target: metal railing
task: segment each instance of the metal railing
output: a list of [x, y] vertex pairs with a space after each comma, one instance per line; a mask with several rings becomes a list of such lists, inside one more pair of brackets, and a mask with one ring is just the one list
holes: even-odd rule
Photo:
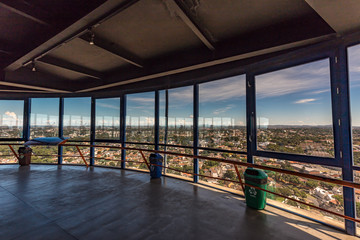
[[[109, 161], [140, 163], [144, 163], [150, 171], [150, 165], [159, 166], [159, 165], [148, 162], [144, 154], [144, 152], [156, 153], [170, 155], [185, 157], [189, 158], [206, 160], [220, 162], [234, 165], [234, 166], [238, 180], [237, 181], [225, 178], [216, 177], [184, 171], [166, 166], [160, 166], [170, 170], [184, 173], [201, 177], [214, 179], [236, 183], [240, 184], [243, 191], [245, 194], [245, 186], [251, 187], [287, 199], [330, 214], [355, 222], [360, 223], [360, 219], [358, 219], [351, 217], [332, 211], [313, 205], [297, 199], [287, 196], [243, 182], [239, 171], [238, 166], [245, 167], [249, 167], [296, 176], [306, 178], [323, 182], [335, 184], [356, 189], [360, 189], [360, 183], [358, 183], [342, 180], [293, 171], [255, 164], [250, 163], [212, 157], [203, 156], [180, 153], [165, 151], [138, 148], [102, 145], [94, 145], [72, 144], [66, 143], [60, 145], [64, 147], [75, 147], [79, 153], [79, 155], [62, 155], [62, 157], [80, 157], [86, 166], [86, 167], [90, 167], [81, 151], [80, 147], [92, 148], [110, 148], [122, 150], [127, 150], [138, 151], [141, 155], [143, 161], [134, 161], [118, 159], [109, 159], [98, 157], [87, 157], [95, 159], [101, 159]], [[16, 143], [8, 144], [0, 143], [0, 145], [7, 145], [18, 160], [19, 157], [12, 146], [15, 145], [22, 145], [24, 144]], [[58, 157], [60, 155], [39, 155], [33, 154], [36, 156]], [[1, 155], [5, 157], [9, 155]]]

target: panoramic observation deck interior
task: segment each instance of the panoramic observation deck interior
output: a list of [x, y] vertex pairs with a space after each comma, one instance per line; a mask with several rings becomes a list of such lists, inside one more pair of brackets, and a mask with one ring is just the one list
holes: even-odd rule
[[[354, 0], [101, 0], [81, 0], [1, 0], [0, 5], [0, 204], [0, 239], [278, 239], [357, 239], [360, 233], [360, 95], [360, 1]], [[260, 201], [258, 209], [251, 205], [251, 196]], [[254, 184], [256, 173], [260, 184]]]

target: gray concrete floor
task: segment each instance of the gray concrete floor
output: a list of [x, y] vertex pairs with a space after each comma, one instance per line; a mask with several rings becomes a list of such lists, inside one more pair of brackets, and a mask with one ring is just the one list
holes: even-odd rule
[[322, 225], [267, 206], [265, 210], [259, 211], [247, 208], [243, 199], [234, 195], [210, 189], [187, 182], [170, 178], [164, 178], [156, 180], [150, 180], [148, 174], [138, 172], [114, 169], [98, 168], [89, 168], [73, 166], [32, 165], [28, 167], [20, 167], [16, 165], [0, 165], [0, 239], [63, 239], [196, 239], [334, 239], [358, 239]]

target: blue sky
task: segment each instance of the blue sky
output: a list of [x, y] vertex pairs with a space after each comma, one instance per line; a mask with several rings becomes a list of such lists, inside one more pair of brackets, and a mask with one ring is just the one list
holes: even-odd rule
[[360, 110], [358, 106], [359, 106], [360, 100], [360, 45], [355, 46], [351, 47], [348, 50], [349, 66], [350, 88], [351, 107], [352, 125], [355, 126], [360, 126]]
[[207, 127], [210, 125], [219, 126], [232, 126], [236, 125], [245, 126], [246, 122], [246, 79], [244, 74], [237, 76], [215, 81], [202, 84], [199, 87], [199, 125]]
[[[274, 72], [256, 76], [256, 102], [258, 123], [273, 125], [332, 125], [330, 89], [330, 80], [329, 59], [322, 60]], [[231, 125], [244, 125], [246, 116], [245, 105], [245, 75], [236, 76], [199, 85], [200, 99], [200, 126], [205, 125]], [[191, 125], [193, 114], [193, 86], [169, 89], [169, 122], [179, 124]], [[154, 91], [146, 93], [130, 94], [127, 98], [127, 124], [138, 125], [154, 124]], [[350, 88], [353, 126], [360, 126], [360, 112], [357, 108], [357, 104], [360, 100], [360, 46], [349, 47]], [[65, 100], [65, 114], [64, 118], [65, 124], [78, 125], [82, 122], [85, 126], [90, 122], [90, 98], [71, 98]], [[32, 112], [38, 114], [37, 124], [57, 124], [58, 114], [58, 98], [43, 98], [39, 99], [32, 99]], [[117, 124], [119, 120], [120, 98], [98, 99], [96, 108], [97, 116], [97, 125], [101, 125], [104, 118], [106, 125], [112, 125], [113, 121]], [[22, 124], [23, 106], [23, 101], [4, 101], [0, 101], [0, 113], [3, 117], [3, 124], [9, 125]], [[160, 122], [164, 124], [165, 91], [160, 91]]]
[[68, 98], [64, 99], [64, 127], [69, 126], [90, 126], [91, 110], [91, 98], [87, 97], [83, 98]]
[[59, 120], [58, 118], [59, 114], [59, 98], [35, 98], [31, 100], [31, 126], [38, 125], [45, 125], [58, 126]]
[[137, 126], [141, 125], [144, 126], [148, 126], [154, 125], [154, 111], [155, 93], [153, 92], [147, 92], [143, 93], [131, 94], [127, 95], [127, 110], [126, 125], [129, 126]]
[[265, 125], [332, 125], [331, 103], [329, 59], [318, 61], [274, 72], [256, 76], [256, 103], [258, 124]]

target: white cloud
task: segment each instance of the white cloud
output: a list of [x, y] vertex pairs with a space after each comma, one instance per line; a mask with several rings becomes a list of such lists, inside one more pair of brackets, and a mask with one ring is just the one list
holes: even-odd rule
[[105, 103], [101, 103], [99, 102], [97, 103], [96, 104], [96, 105], [106, 108], [114, 109], [119, 110], [120, 110], [120, 107], [115, 105]]
[[5, 114], [6, 115], [14, 119], [14, 120], [18, 120], [17, 114], [14, 112], [6, 111]]
[[151, 103], [154, 104], [154, 97], [152, 98], [148, 97], [150, 98], [144, 97], [133, 97], [129, 96], [128, 99], [128, 101], [133, 101], [138, 102], [143, 104], [147, 104]]
[[331, 90], [329, 89], [325, 89], [321, 90], [317, 90], [309, 93], [312, 94], [319, 94], [323, 93], [328, 92]]
[[[200, 103], [211, 102], [215, 102], [238, 98], [247, 96], [246, 95], [245, 75], [238, 75], [240, 76], [229, 77], [231, 78], [222, 79], [207, 83], [200, 84], [199, 90], [200, 94]], [[180, 87], [182, 88], [169, 89], [169, 96], [171, 107], [179, 106], [183, 106], [193, 102], [193, 91], [192, 87]]]
[[257, 76], [256, 79], [256, 89], [257, 99], [280, 96], [290, 94], [309, 91], [314, 91], [318, 94], [327, 90], [330, 90], [330, 74], [329, 65], [327, 59], [319, 62], [302, 65], [278, 71]]
[[233, 108], [234, 107], [236, 106], [232, 104], [229, 105], [225, 106], [227, 107], [217, 109], [213, 111], [214, 116], [215, 115], [218, 115], [222, 113], [224, 113]]
[[213, 82], [202, 84], [200, 86], [200, 100], [203, 104], [203, 102], [216, 102], [221, 101], [238, 98], [246, 96], [246, 81], [244, 75], [240, 75], [238, 76], [232, 77], [215, 81]]
[[317, 99], [312, 98], [310, 99], [303, 99], [293, 102], [296, 104], [304, 104], [312, 102], [317, 101]]

